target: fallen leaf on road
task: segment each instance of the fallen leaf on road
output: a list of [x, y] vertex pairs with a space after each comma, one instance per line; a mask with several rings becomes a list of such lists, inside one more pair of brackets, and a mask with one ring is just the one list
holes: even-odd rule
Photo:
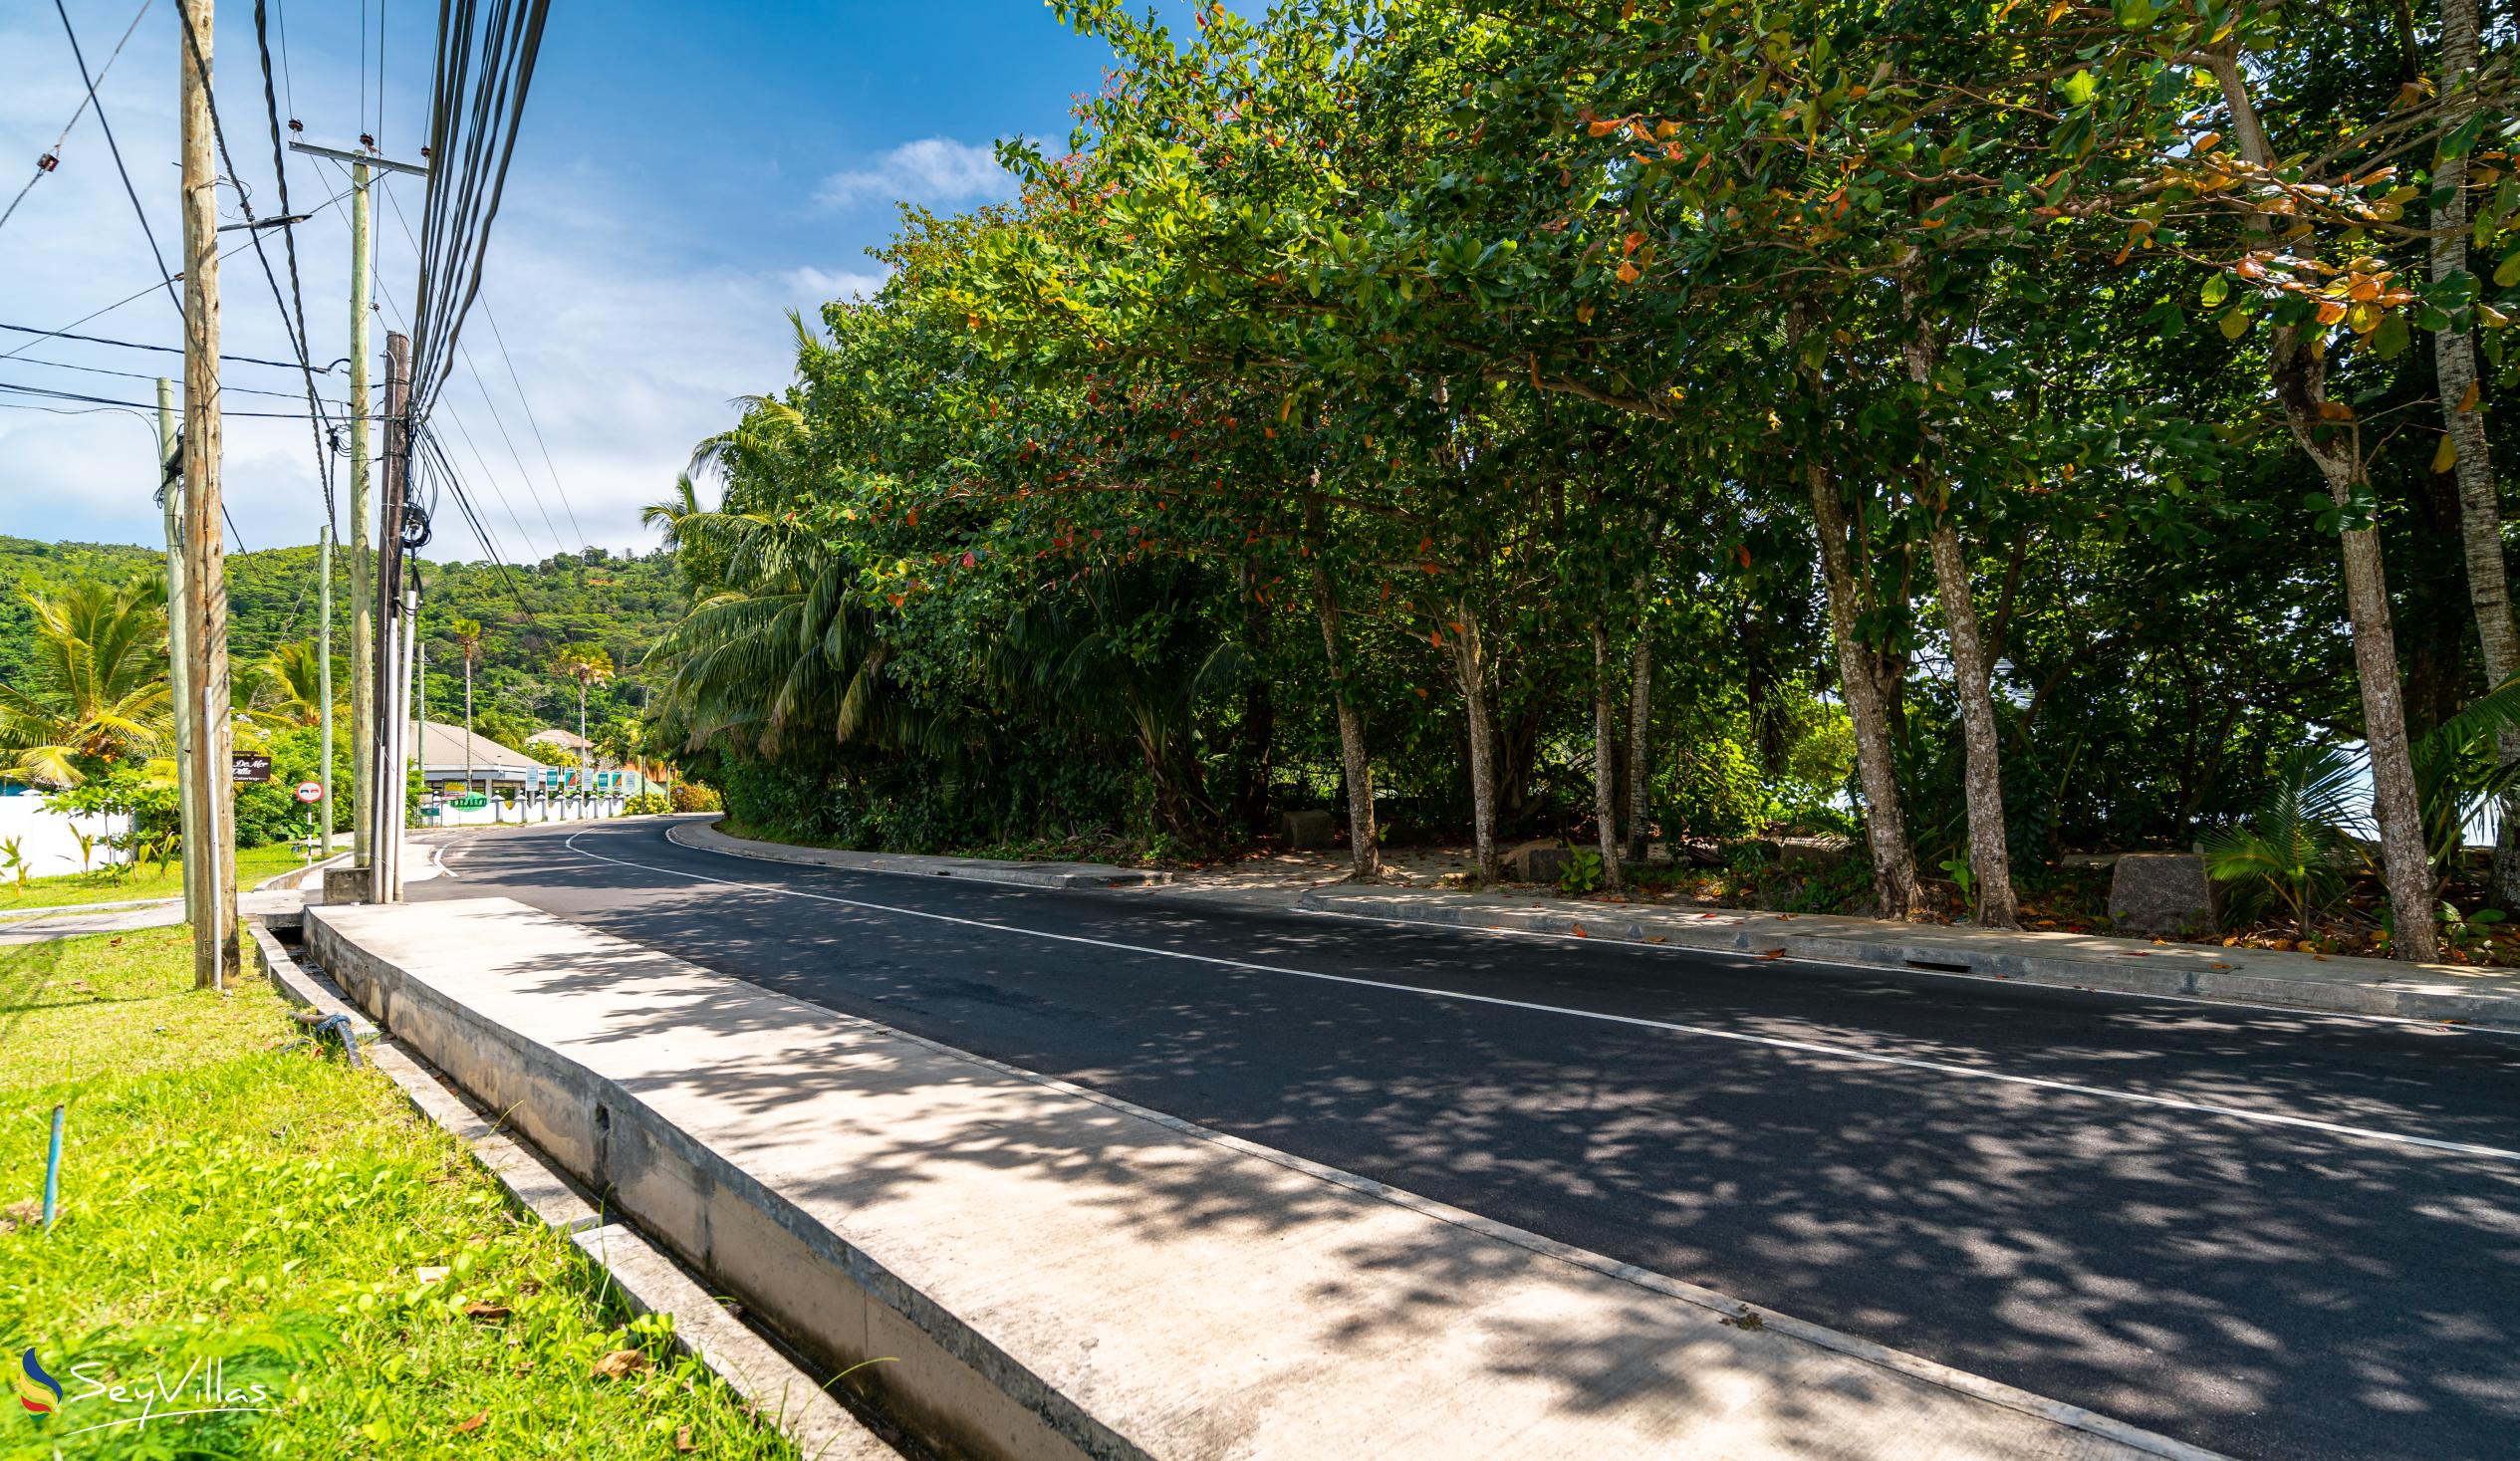
[[591, 1372], [592, 1377], [605, 1378], [623, 1378], [646, 1371], [650, 1363], [644, 1353], [636, 1349], [626, 1348], [610, 1351], [594, 1362]]
[[1756, 956], [1763, 960], [1774, 960], [1780, 958], [1785, 954], [1786, 950], [1780, 947], [1760, 953]]
[[2227, 962], [2214, 962], [2208, 965], [2211, 969], [2226, 970], [2235, 967]]
[[1665, 936], [1655, 935], [1645, 941], [1654, 944], [1662, 944], [1668, 941]]
[[1762, 1317], [1745, 1304], [1736, 1315], [1723, 1317], [1721, 1321], [1725, 1325], [1748, 1331], [1757, 1331], [1765, 1328]]
[[1590, 937], [1583, 926], [1579, 923], [1570, 925], [1573, 936], [1580, 938]]
[[477, 1413], [472, 1416], [453, 1425], [452, 1430], [457, 1433], [470, 1433], [483, 1427], [489, 1418], [486, 1410]]

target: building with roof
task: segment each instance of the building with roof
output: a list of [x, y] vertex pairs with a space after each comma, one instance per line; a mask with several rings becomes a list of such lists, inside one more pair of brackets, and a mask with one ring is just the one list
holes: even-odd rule
[[531, 757], [457, 725], [430, 721], [415, 722], [410, 743], [428, 787], [439, 790], [450, 784], [464, 785], [484, 793], [497, 792], [512, 795], [530, 786], [543, 786], [545, 767]]
[[592, 743], [573, 732], [562, 728], [544, 728], [527, 737], [528, 744], [546, 745], [584, 757]]

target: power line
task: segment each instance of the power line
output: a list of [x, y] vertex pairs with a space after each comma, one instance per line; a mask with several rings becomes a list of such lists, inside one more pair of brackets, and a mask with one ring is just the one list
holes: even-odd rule
[[[591, 542], [578, 520], [541, 433], [537, 419], [499, 331], [489, 301], [485, 297], [479, 302], [516, 390], [517, 397], [540, 449], [554, 488], [578, 537], [578, 546], [582, 548]], [[533, 492], [530, 475], [487, 389], [486, 379], [470, 357], [468, 346], [459, 340], [457, 348], [465, 365], [471, 372], [484, 402], [518, 466], [521, 478], [541, 509], [539, 494]], [[418, 246], [392, 192], [386, 191], [386, 198], [399, 226], [416, 251]], [[552, 533], [557, 551], [566, 552], [570, 549], [560, 539], [554, 524]], [[544, 511], [547, 526], [551, 522]]]
[[486, 244], [497, 215], [549, 9], [549, 0], [496, 0], [482, 25], [479, 0], [444, 0], [440, 13], [428, 154], [433, 160], [424, 200], [414, 321], [413, 409], [422, 417], [455, 364], [450, 350], [479, 291]]
[[[59, 339], [181, 356], [185, 353], [182, 347], [169, 347], [77, 333], [69, 330], [45, 331], [18, 325], [0, 323], [0, 331], [34, 335], [41, 337], [18, 350], [30, 349], [46, 340]], [[222, 353], [218, 359], [223, 363], [265, 365], [294, 370], [301, 368], [297, 362], [279, 361]], [[329, 373], [338, 367], [337, 364], [318, 368], [317, 373]], [[2, 359], [15, 357], [14, 352]]]
[[538, 621], [505, 561], [506, 557], [481, 521], [460, 480], [432, 431], [420, 438], [434, 454], [439, 468], [443, 471], [458, 507], [491, 557], [491, 561], [529, 623], [539, 627]]
[[[39, 180], [58, 165], [59, 154], [69, 134], [90, 106], [98, 106], [101, 122], [103, 119], [102, 107], [96, 100], [96, 87], [109, 72], [149, 7], [151, 0], [142, 0], [142, 5], [109, 59], [105, 68], [93, 82], [87, 79], [84, 58], [80, 63], [83, 79], [87, 87], [86, 95], [62, 130], [53, 146], [40, 156], [35, 173], [27, 181], [5, 211], [0, 211], [0, 226], [4, 226]], [[75, 56], [78, 51], [75, 35], [71, 38]], [[63, 19], [66, 29], [70, 24], [65, 10]], [[121, 161], [118, 148], [115, 153], [119, 168]], [[109, 126], [107, 133], [111, 146], [112, 136]], [[164, 272], [161, 259], [160, 268]]]
[[[110, 397], [0, 381], [0, 391], [9, 391], [50, 399], [57, 399], [132, 409], [141, 412], [153, 422], [155, 407], [153, 402], [132, 402]], [[307, 419], [309, 413], [301, 411], [227, 411], [222, 414], [243, 418]]]
[[[8, 352], [0, 352], [0, 360], [6, 360], [49, 339], [67, 336], [75, 327], [110, 313], [153, 292], [168, 279], [179, 278], [181, 275], [168, 275], [143, 287], [135, 292], [79, 318], [57, 331], [29, 332], [38, 334], [37, 339]], [[249, 241], [232, 246], [217, 257], [222, 261], [245, 248], [257, 245], [258, 232], [249, 236]], [[302, 360], [296, 363], [257, 361], [251, 363], [280, 365], [289, 368], [306, 368]], [[137, 347], [149, 349], [168, 349], [160, 347]], [[110, 342], [118, 345], [125, 342]]]
[[[146, 380], [154, 380], [165, 377], [150, 372], [122, 370], [31, 357], [13, 357], [20, 364]], [[222, 380], [220, 394], [235, 393], [293, 399], [301, 398], [297, 392], [268, 390], [231, 385]], [[333, 400], [327, 397], [326, 404], [349, 410], [349, 403], [345, 400]]]
[[[145, 235], [161, 276], [169, 273], [151, 225], [129, 176], [97, 89], [149, 7], [151, 0], [145, 0], [103, 70], [94, 79], [89, 76], [85, 60], [63, 0], [55, 0], [57, 12], [63, 24], [86, 88], [89, 102], [95, 109], [117, 170]], [[167, 297], [181, 318], [183, 310], [181, 301], [169, 281], [166, 285]]]
[[[519, 541], [531, 548], [531, 534], [499, 484], [497, 474], [491, 470], [483, 453], [460, 418], [450, 407], [432, 413], [432, 422], [440, 413], [454, 427], [481, 470], [482, 478], [488, 485], [519, 536]], [[547, 508], [528, 474], [521, 476], [520, 485], [546, 524], [555, 553], [567, 553], [568, 548], [549, 516]], [[393, 301], [389, 290], [379, 288], [377, 300], [398, 321], [404, 321], [406, 335], [408, 327], [402, 313]], [[489, 397], [478, 371], [473, 370], [475, 387], [481, 393], [485, 406], [489, 406]], [[405, 234], [409, 239], [409, 229], [395, 204], [396, 221], [402, 221]], [[338, 161], [327, 157], [337, 171], [348, 173]], [[386, 195], [390, 204], [392, 195], [388, 190]], [[332, 205], [339, 209], [338, 197]], [[524, 469], [520, 459], [519, 467], [522, 474]], [[494, 418], [497, 411], [492, 407]]]
[[[264, 0], [255, 0], [255, 27], [281, 214], [284, 218], [290, 215], [288, 184], [277, 98], [274, 93], [273, 78]], [[306, 345], [307, 330], [293, 226], [283, 224], [282, 233], [290, 280], [290, 311], [294, 311], [294, 342], [297, 346], [306, 398], [312, 411], [322, 411]], [[311, 421], [327, 524], [337, 524], [331, 454], [325, 450], [325, 426]]]

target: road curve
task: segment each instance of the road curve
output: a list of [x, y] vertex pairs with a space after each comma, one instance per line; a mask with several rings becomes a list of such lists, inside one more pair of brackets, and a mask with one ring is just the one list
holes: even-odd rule
[[1722, 954], [1538, 940], [1166, 904], [1140, 895], [1052, 891], [767, 863], [677, 847], [650, 821], [468, 837], [447, 847], [448, 876], [412, 885], [414, 899], [500, 894], [775, 990], [1111, 1094], [1685, 1280], [2243, 1458], [2520, 1457], [2520, 1038], [2329, 1017], [1765, 963]]

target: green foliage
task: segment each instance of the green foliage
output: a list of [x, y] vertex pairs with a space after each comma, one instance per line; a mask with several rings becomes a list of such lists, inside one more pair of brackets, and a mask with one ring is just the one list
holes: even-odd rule
[[[680, 1429], [698, 1454], [767, 1460], [796, 1454], [696, 1361], [677, 1353], [667, 1321], [636, 1318], [565, 1237], [519, 1211], [453, 1139], [416, 1117], [388, 1081], [289, 1043], [285, 1004], [257, 981], [224, 995], [191, 989], [186, 931], [179, 927], [0, 950], [0, 998], [11, 1018], [11, 1059], [0, 1082], [0, 1166], [40, 1172], [50, 1107], [67, 1102], [71, 1145], [58, 1227], [0, 1226], [0, 1325], [78, 1395], [73, 1368], [144, 1385], [160, 1371], [172, 1382], [195, 1360], [222, 1360], [226, 1388], [266, 1387], [270, 1407], [70, 1434], [116, 1414], [107, 1398], [75, 1399], [47, 1420], [18, 1415], [0, 1433], [4, 1461], [122, 1457], [435, 1456], [453, 1446], [506, 1456], [671, 1455]], [[627, 1347], [641, 1363], [618, 1379], [592, 1374], [597, 1357]]]
[[2336, 903], [2355, 855], [2343, 828], [2350, 816], [2349, 801], [2361, 772], [2351, 757], [2331, 747], [2313, 747], [2288, 755], [2279, 765], [2272, 794], [2241, 826], [2208, 829], [2200, 836], [2208, 875], [2224, 885], [2227, 913], [2246, 923], [2276, 908], [2292, 922], [2298, 934], [2308, 933], [2313, 916]]
[[1602, 886], [1605, 878], [1605, 864], [1599, 852], [1587, 849], [1574, 850], [1561, 869], [1557, 882], [1559, 890], [1569, 895], [1580, 895], [1593, 892]]

